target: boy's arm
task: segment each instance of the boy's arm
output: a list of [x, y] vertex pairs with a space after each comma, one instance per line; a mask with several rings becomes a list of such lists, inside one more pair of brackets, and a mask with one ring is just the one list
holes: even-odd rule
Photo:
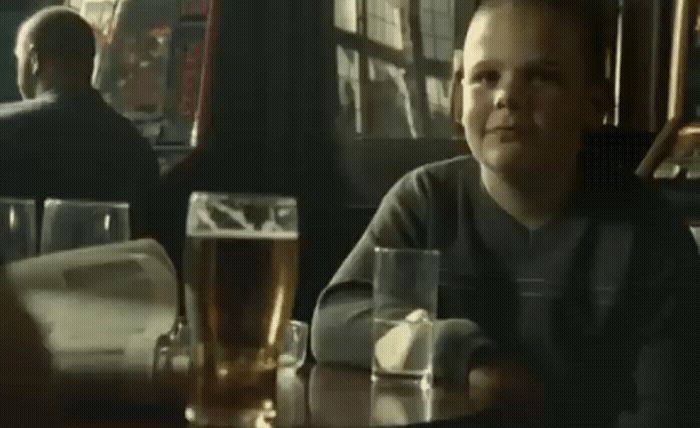
[[[372, 327], [372, 285], [374, 246], [400, 248], [425, 248], [426, 232], [429, 204], [425, 183], [421, 182], [420, 173], [414, 171], [399, 181], [384, 198], [376, 214], [360, 240], [341, 266], [328, 287], [321, 293], [315, 310], [311, 328], [311, 349], [316, 359], [322, 363], [338, 363], [367, 368], [371, 367], [373, 347], [371, 335]], [[434, 334], [434, 371], [436, 376], [445, 376], [465, 382], [467, 378], [467, 367], [464, 363], [476, 351], [489, 345], [490, 341], [481, 332], [477, 324], [465, 319], [436, 320]]]
[[374, 247], [379, 246], [400, 248], [405, 247], [418, 247], [420, 243], [423, 212], [426, 208], [426, 203], [417, 191], [415, 174], [411, 174], [399, 181], [386, 195], [364, 234], [334, 276], [329, 285], [320, 295], [314, 313], [311, 328], [311, 350], [318, 361], [324, 363], [339, 363], [369, 368], [371, 364], [372, 358], [371, 326], [372, 322], [372, 292]]

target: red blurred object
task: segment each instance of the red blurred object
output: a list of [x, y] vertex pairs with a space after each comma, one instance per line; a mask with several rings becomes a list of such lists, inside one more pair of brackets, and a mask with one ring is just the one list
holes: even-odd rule
[[196, 16], [196, 15], [207, 16], [211, 5], [211, 0], [186, 0], [182, 3], [181, 10], [181, 16], [191, 15]]
[[199, 86], [202, 68], [202, 64], [204, 52], [204, 41], [193, 45], [181, 56], [177, 60], [177, 67], [180, 73], [179, 85], [177, 91], [177, 108], [179, 113], [191, 121], [195, 119], [199, 94]]

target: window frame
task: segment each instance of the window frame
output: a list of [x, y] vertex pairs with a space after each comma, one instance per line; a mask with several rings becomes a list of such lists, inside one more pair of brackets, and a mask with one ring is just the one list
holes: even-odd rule
[[[667, 118], [667, 122], [658, 134], [647, 154], [636, 170], [637, 175], [644, 178], [664, 179], [677, 177], [681, 170], [680, 164], [689, 161], [693, 162], [693, 157], [686, 157], [687, 152], [693, 151], [700, 143], [700, 122], [684, 123], [686, 101], [687, 75], [689, 62], [688, 58], [692, 33], [691, 22], [696, 22], [700, 13], [700, 0], [676, 0], [672, 31], [672, 44], [669, 70]], [[670, 166], [673, 171], [670, 175], [667, 171]]]
[[[348, 31], [333, 24], [335, 53], [338, 47], [357, 52], [359, 60], [359, 87], [360, 109], [362, 129], [355, 138], [370, 138], [371, 126], [369, 103], [369, 64], [371, 57], [391, 64], [406, 71], [405, 78], [416, 83], [415, 100], [412, 104], [419, 117], [420, 127], [418, 138], [432, 138], [436, 133], [431, 122], [429, 99], [427, 92], [427, 77], [433, 77], [442, 82], [449, 75], [452, 68], [452, 58], [446, 61], [425, 57], [421, 21], [421, 0], [406, 0], [408, 7], [408, 24], [410, 28], [410, 41], [412, 45], [413, 61], [408, 61], [404, 52], [371, 39], [368, 33], [369, 23], [368, 0], [355, 0], [357, 9], [357, 32]], [[456, 0], [454, 7], [454, 25], [455, 33], [453, 41], [458, 40], [466, 29], [466, 22], [460, 15], [474, 11], [474, 2]], [[335, 1], [333, 7], [338, 7]], [[338, 79], [338, 72], [334, 78]]]

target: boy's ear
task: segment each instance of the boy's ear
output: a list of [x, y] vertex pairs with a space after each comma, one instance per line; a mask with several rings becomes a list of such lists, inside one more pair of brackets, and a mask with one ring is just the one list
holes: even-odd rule
[[451, 98], [451, 106], [450, 115], [455, 135], [462, 137], [464, 136], [464, 130], [462, 122], [463, 108], [463, 86], [462, 81], [464, 77], [463, 52], [462, 50], [456, 50], [453, 57], [453, 65], [451, 87], [452, 85]]

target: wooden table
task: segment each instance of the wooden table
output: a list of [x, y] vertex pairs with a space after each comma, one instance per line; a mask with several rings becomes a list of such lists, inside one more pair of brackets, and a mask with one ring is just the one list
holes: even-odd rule
[[[372, 384], [368, 371], [343, 367], [316, 365], [303, 368], [297, 373], [290, 370], [279, 370], [278, 375], [277, 404], [279, 426], [303, 426], [322, 427], [398, 425], [469, 416], [476, 413], [475, 406], [467, 397], [465, 386], [446, 386], [438, 384], [426, 394], [417, 388], [401, 388], [381, 382]], [[126, 403], [120, 403], [122, 412], [113, 406], [108, 415], [102, 416], [98, 411], [89, 416], [68, 415], [70, 428], [145, 428], [186, 427], [182, 402], [174, 404], [158, 405], [135, 412]]]

